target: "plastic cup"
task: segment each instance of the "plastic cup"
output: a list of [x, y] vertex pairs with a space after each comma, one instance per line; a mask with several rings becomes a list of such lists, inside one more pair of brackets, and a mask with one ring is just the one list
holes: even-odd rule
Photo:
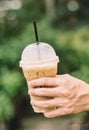
[[[40, 42], [39, 44], [33, 43], [29, 45], [26, 47], [25, 48], [22, 53], [20, 64], [20, 68], [21, 66], [23, 71], [24, 76], [28, 82], [29, 81], [39, 78], [46, 77], [55, 77], [57, 73], [57, 67], [59, 60], [58, 56], [56, 54], [54, 49], [53, 48], [53, 47], [46, 43]], [[35, 98], [37, 100], [46, 100], [50, 98], [47, 97], [43, 97], [45, 98], [38, 96], [40, 97], [35, 96], [31, 96], [31, 100], [33, 97], [33, 99]], [[40, 108], [36, 107], [34, 107], [34, 111], [37, 112], [43, 112], [44, 110]], [[41, 87], [40, 85], [39, 87]], [[44, 87], [46, 87], [45, 85]]]

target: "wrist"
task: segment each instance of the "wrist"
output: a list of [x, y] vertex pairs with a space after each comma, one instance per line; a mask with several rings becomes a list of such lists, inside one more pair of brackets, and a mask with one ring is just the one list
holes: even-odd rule
[[84, 111], [89, 111], [89, 84], [85, 82], [81, 82], [80, 85], [79, 90], [80, 90], [78, 94], [80, 101], [81, 107], [82, 107]]

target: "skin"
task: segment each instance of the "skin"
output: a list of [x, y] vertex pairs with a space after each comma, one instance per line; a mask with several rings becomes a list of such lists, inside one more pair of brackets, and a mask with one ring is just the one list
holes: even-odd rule
[[[43, 100], [31, 99], [31, 104], [33, 108], [36, 107], [40, 107], [43, 111], [44, 116], [48, 118], [53, 118], [59, 116], [70, 114], [80, 113], [78, 112], [80, 112], [89, 110], [89, 84], [68, 74], [63, 74], [65, 75], [58, 75], [54, 78], [42, 78], [34, 80], [28, 82], [28, 94], [31, 96], [36, 96], [47, 97], [47, 98]], [[42, 87], [38, 88], [40, 87], [38, 86], [44, 86]], [[49, 109], [52, 108], [54, 109]], [[45, 86], [47, 87], [44, 87]]]

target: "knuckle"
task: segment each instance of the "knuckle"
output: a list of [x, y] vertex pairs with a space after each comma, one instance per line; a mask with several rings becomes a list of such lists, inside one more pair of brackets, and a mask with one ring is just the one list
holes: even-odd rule
[[68, 74], [66, 74], [66, 76], [71, 76]]
[[64, 76], [69, 78], [71, 76], [68, 74], [64, 74]]

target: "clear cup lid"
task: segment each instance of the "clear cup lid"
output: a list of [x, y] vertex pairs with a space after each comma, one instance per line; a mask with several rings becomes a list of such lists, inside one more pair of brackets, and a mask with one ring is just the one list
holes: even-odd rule
[[51, 62], [58, 63], [59, 62], [59, 58], [56, 54], [54, 49], [53, 48], [53, 47], [46, 43], [40, 42], [37, 46], [37, 43], [33, 43], [28, 45], [29, 46], [26, 46], [22, 53], [21, 57], [20, 66], [21, 67], [31, 66], [40, 64], [51, 63]]

